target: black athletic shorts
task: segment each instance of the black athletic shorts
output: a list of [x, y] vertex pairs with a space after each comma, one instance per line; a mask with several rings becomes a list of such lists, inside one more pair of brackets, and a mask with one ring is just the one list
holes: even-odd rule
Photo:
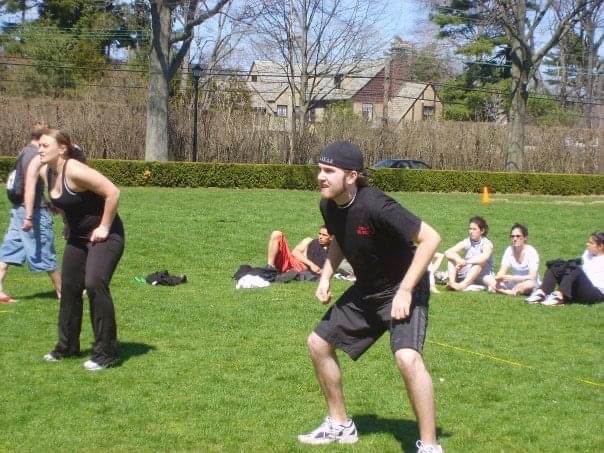
[[422, 352], [427, 328], [428, 312], [429, 286], [420, 284], [421, 288], [416, 288], [413, 294], [411, 316], [403, 320], [391, 320], [391, 313], [392, 300], [396, 292], [396, 288], [376, 294], [363, 295], [353, 284], [326, 313], [315, 329], [315, 333], [323, 339], [346, 352], [353, 360], [357, 359], [367, 350], [388, 330], [390, 334], [391, 349], [393, 353], [400, 349], [407, 348]]

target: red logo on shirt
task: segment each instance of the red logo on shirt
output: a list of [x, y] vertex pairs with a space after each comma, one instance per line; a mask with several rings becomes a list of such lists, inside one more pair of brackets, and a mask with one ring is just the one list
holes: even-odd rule
[[371, 236], [373, 235], [373, 231], [369, 228], [370, 227], [365, 225], [361, 225], [357, 227], [356, 230], [357, 235], [364, 236]]

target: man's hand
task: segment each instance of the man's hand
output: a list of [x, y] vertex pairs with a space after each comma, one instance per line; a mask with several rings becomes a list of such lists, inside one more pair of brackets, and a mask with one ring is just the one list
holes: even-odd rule
[[320, 274], [321, 273], [321, 269], [319, 266], [312, 262], [309, 262], [308, 266], [310, 270], [311, 271], [316, 274]]
[[401, 288], [400, 287], [393, 299], [392, 306], [391, 314], [391, 318], [397, 320], [405, 319], [409, 317], [411, 313], [412, 292]]
[[315, 294], [318, 300], [323, 304], [328, 304], [331, 300], [332, 295], [330, 291], [330, 281], [321, 279], [318, 286]]

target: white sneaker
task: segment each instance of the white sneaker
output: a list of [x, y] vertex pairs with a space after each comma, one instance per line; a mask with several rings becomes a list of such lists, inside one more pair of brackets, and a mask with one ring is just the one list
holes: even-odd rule
[[61, 359], [51, 352], [49, 353], [48, 353], [43, 356], [43, 360], [49, 362], [57, 362]]
[[88, 361], [84, 362], [83, 366], [86, 370], [93, 371], [98, 371], [104, 369], [105, 369], [105, 367], [91, 360], [86, 360]]
[[327, 416], [322, 424], [316, 429], [309, 433], [300, 435], [298, 437], [299, 442], [306, 444], [311, 444], [316, 445], [323, 444], [327, 444], [335, 442], [339, 443], [350, 444], [357, 442], [358, 438], [356, 427], [350, 418], [347, 425], [341, 425], [334, 422], [331, 417]]
[[530, 304], [538, 304], [542, 302], [546, 297], [546, 294], [540, 289], [536, 289], [538, 290], [533, 291], [530, 296], [525, 299], [525, 303]]
[[116, 360], [114, 361], [103, 364], [100, 364], [92, 360], [86, 360], [88, 361], [84, 362], [83, 366], [86, 370], [93, 371], [97, 371], [109, 368], [115, 365], [117, 362]]
[[427, 445], [423, 444], [421, 440], [416, 441], [417, 453], [444, 453], [442, 447], [438, 444]]
[[555, 291], [549, 295], [541, 303], [541, 305], [549, 306], [562, 305], [564, 304], [564, 300], [562, 295], [559, 291]]

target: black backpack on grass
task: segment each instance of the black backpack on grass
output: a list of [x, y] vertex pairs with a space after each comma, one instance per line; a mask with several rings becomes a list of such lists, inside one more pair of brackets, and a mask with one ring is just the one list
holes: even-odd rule
[[8, 175], [6, 186], [7, 197], [13, 205], [21, 205], [24, 200], [24, 175], [22, 165], [23, 152], [17, 158], [15, 166]]

